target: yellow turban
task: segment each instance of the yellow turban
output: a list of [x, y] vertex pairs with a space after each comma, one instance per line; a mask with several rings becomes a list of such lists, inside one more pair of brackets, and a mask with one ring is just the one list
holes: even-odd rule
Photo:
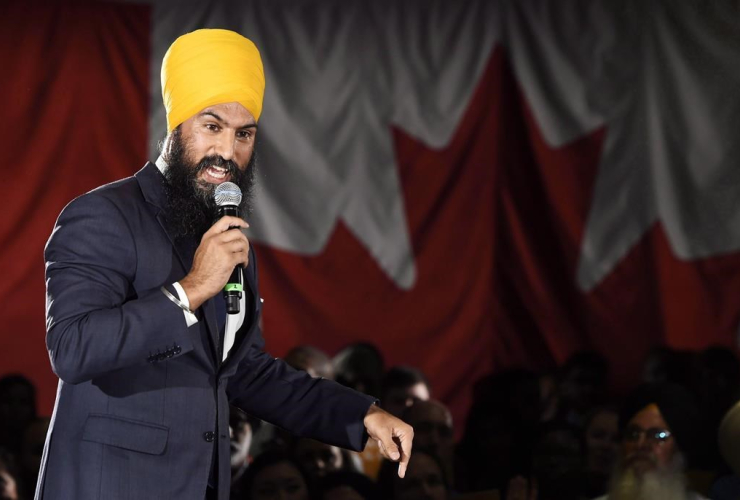
[[167, 126], [168, 132], [203, 109], [218, 104], [237, 102], [241, 104], [258, 120], [262, 110], [265, 82], [263, 67], [259, 52], [253, 42], [235, 32], [221, 29], [200, 29], [179, 37], [170, 47], [164, 57], [161, 72], [161, 81], [163, 100], [167, 115]]

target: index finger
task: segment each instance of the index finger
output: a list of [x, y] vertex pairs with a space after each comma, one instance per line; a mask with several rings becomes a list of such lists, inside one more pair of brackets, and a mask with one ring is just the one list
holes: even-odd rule
[[217, 232], [223, 232], [231, 228], [235, 227], [248, 228], [249, 224], [241, 218], [232, 216], [225, 216], [220, 219], [214, 223], [210, 230]]
[[403, 433], [398, 436], [400, 443], [399, 448], [401, 457], [400, 458], [398, 470], [398, 474], [400, 478], [405, 477], [406, 470], [410, 459], [412, 448], [412, 438], [410, 434]]

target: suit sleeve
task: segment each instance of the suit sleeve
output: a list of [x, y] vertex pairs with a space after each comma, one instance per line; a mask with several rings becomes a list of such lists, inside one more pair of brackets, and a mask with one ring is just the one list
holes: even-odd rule
[[364, 418], [370, 406], [378, 400], [330, 380], [312, 377], [305, 372], [296, 370], [283, 361], [272, 357], [261, 349], [265, 342], [261, 341], [252, 345], [246, 357], [241, 363], [235, 375], [230, 378], [227, 390], [230, 402], [250, 414], [281, 427], [298, 436], [308, 437], [337, 446], [358, 451], [363, 450], [368, 437], [365, 431]]
[[[323, 378], [313, 378], [305, 372], [296, 370], [280, 359], [274, 358], [264, 351], [264, 341], [260, 328], [256, 326], [252, 343], [234, 375], [228, 380], [227, 391], [230, 402], [248, 413], [285, 429], [298, 436], [307, 437], [344, 448], [360, 451], [364, 449], [368, 437], [364, 425], [364, 418], [369, 408], [377, 399]], [[256, 259], [252, 252], [253, 281], [258, 286]]]
[[53, 370], [64, 382], [76, 384], [119, 369], [167, 357], [174, 357], [192, 350], [193, 345], [182, 311], [157, 288], [137, 296], [133, 288], [137, 257], [133, 233], [118, 207], [105, 197], [93, 192], [76, 199], [62, 211], [45, 249], [47, 302], [46, 313], [46, 342]]

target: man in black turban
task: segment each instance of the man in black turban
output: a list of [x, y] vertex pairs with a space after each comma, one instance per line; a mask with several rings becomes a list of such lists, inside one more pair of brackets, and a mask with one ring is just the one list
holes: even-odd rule
[[687, 488], [684, 472], [696, 439], [697, 408], [692, 395], [681, 387], [672, 383], [642, 385], [629, 396], [620, 415], [620, 425], [622, 439], [619, 458], [612, 476], [608, 494], [601, 499], [618, 500], [699, 500], [704, 498]]

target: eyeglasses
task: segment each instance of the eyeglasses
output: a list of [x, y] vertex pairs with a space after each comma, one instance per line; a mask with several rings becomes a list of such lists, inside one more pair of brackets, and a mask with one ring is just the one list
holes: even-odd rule
[[665, 429], [655, 428], [650, 428], [645, 430], [638, 427], [630, 427], [625, 430], [623, 437], [624, 441], [634, 443], [639, 441], [640, 437], [644, 435], [647, 442], [651, 444], [663, 444], [672, 436], [671, 432]]

